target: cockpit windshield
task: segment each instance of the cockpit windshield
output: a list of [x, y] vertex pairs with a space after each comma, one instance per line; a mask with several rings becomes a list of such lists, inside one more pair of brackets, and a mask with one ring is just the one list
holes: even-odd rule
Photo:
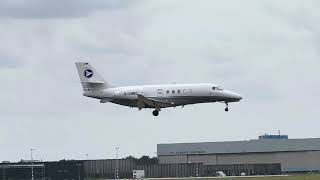
[[215, 87], [212, 87], [212, 90], [220, 90], [220, 91], [224, 89], [218, 86]]

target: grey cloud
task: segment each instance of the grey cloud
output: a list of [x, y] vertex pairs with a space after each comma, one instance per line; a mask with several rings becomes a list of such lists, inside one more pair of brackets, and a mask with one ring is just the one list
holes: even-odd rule
[[25, 19], [32, 19], [55, 18], [74, 18], [86, 16], [96, 11], [107, 9], [117, 9], [125, 7], [130, 3], [126, 0], [121, 1], [113, 0], [107, 0], [103, 1], [97, 0], [89, 0], [91, 1], [83, 0], [53, 0], [55, 1], [47, 0], [4, 0], [0, 2], [0, 17], [18, 18]]
[[3, 68], [17, 68], [23, 66], [23, 61], [17, 57], [12, 56], [14, 55], [10, 55], [2, 54], [0, 52], [0, 69]]
[[[316, 48], [313, 37], [319, 37], [319, 31], [313, 31], [312, 36], [293, 24], [295, 17], [303, 16], [312, 27], [316, 27], [319, 18], [318, 9], [306, 5], [309, 15], [296, 11], [285, 13], [287, 7], [272, 1], [232, 1], [235, 5], [230, 7], [230, 2], [218, 1], [147, 1], [133, 1], [133, 5], [127, 8], [127, 2], [116, 5], [98, 7], [101, 1], [81, 1], [73, 12], [65, 12], [72, 9], [72, 5], [67, 4], [60, 16], [56, 14], [59, 9], [57, 1], [51, 1], [48, 5], [34, 0], [29, 6], [20, 1], [6, 2], [13, 12], [0, 12], [0, 16], [16, 18], [62, 18], [58, 20], [46, 19], [34, 19], [4, 20], [0, 27], [0, 67], [24, 67], [0, 70], [0, 82], [6, 85], [1, 88], [0, 99], [1, 120], [0, 135], [0, 146], [3, 147], [0, 159], [7, 160], [16, 160], [29, 157], [28, 151], [31, 145], [37, 148], [36, 157], [54, 160], [65, 158], [82, 159], [87, 152], [90, 158], [114, 158], [114, 147], [120, 147], [120, 156], [151, 154], [156, 151], [156, 143], [250, 139], [262, 133], [279, 129], [293, 137], [317, 136], [319, 126], [317, 104], [320, 99], [318, 94], [320, 86], [318, 69], [319, 65], [319, 52]], [[224, 88], [240, 93], [245, 97], [241, 103], [231, 105], [231, 111], [227, 114], [223, 111], [224, 105], [219, 103], [187, 106], [183, 109], [164, 109], [158, 118], [154, 119], [149, 110], [140, 111], [111, 104], [101, 104], [97, 101], [82, 96], [82, 91], [74, 64], [76, 60], [90, 61], [103, 76], [107, 80], [114, 84], [126, 85], [143, 84], [212, 82], [220, 84]], [[309, 3], [312, 1], [299, 1], [287, 0], [285, 4]], [[279, 11], [274, 13], [266, 4]], [[40, 6], [46, 6], [43, 11], [37, 11]], [[81, 20], [69, 18], [82, 16]], [[303, 93], [303, 97], [297, 97], [297, 93]], [[72, 4], [76, 1], [66, 1]], [[24, 150], [26, 155], [20, 155]], [[23, 12], [17, 13], [18, 8]]]

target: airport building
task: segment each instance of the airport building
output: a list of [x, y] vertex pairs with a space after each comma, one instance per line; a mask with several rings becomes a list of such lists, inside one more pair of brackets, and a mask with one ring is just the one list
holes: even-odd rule
[[239, 176], [243, 174], [248, 175], [276, 175], [281, 174], [280, 168], [280, 164], [246, 164], [224, 165], [205, 165], [201, 163], [186, 163], [164, 164], [159, 164], [155, 158], [149, 159], [146, 161], [141, 161], [141, 159], [125, 158], [127, 159], [111, 159], [89, 160], [85, 160], [81, 161], [77, 160], [64, 160], [52, 162], [35, 162], [31, 164], [32, 162], [0, 163], [0, 180], [29, 180], [33, 178], [35, 180], [76, 180], [113, 179], [133, 178], [136, 171], [142, 171], [145, 178], [187, 177], [207, 177], [218, 176], [217, 172], [220, 171], [227, 175]]
[[33, 162], [29, 161], [11, 162], [4, 162], [0, 163], [0, 180], [28, 180], [32, 179], [37, 180], [73, 180], [77, 179], [79, 180], [83, 180], [85, 176], [83, 169], [83, 161], [75, 160], [70, 161], [68, 160], [60, 160], [62, 161], [46, 162], [35, 161]]
[[189, 163], [201, 163], [205, 165], [214, 165], [245, 164], [271, 164], [276, 163], [280, 164], [282, 172], [299, 172], [320, 171], [320, 138], [298, 139], [288, 139], [288, 136], [278, 135], [267, 135], [263, 136], [260, 136], [258, 140], [241, 141], [219, 142], [189, 143], [162, 144], [158, 144], [157, 151], [160, 164]]
[[221, 172], [227, 176], [258, 175], [277, 175], [288, 172], [301, 172], [320, 171], [320, 138], [302, 139], [290, 139], [286, 136], [280, 135], [261, 135], [258, 140], [242, 141], [220, 142], [190, 143], [157, 144], [157, 151], [158, 157], [152, 157], [144, 156], [138, 159], [130, 156], [122, 159], [75, 160], [65, 160], [49, 162], [33, 161], [27, 161], [13, 162], [3, 161], [0, 165], [0, 180], [25, 180], [29, 179], [33, 176], [35, 180], [45, 179], [50, 180], [72, 180], [76, 179], [81, 180], [128, 178], [134, 178], [134, 172], [142, 172], [146, 178], [185, 177], [205, 177], [218, 176]]

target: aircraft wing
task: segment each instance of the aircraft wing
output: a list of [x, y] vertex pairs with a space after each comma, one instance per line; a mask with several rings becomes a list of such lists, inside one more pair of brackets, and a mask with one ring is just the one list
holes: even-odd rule
[[82, 81], [82, 83], [86, 83], [97, 84], [103, 84], [105, 82], [99, 81], [92, 82], [88, 81]]
[[174, 106], [174, 103], [173, 102], [161, 101], [150, 98], [148, 98], [140, 94], [137, 94], [138, 98], [138, 108], [141, 109], [146, 105], [153, 107], [157, 110], [160, 111], [160, 108], [163, 107]]
[[101, 100], [100, 98], [100, 103], [105, 103], [110, 102], [114, 99], [110, 98], [102, 98]]

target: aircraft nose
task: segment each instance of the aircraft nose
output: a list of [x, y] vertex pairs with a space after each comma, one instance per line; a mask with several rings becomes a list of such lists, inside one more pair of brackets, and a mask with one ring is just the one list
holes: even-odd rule
[[235, 101], [239, 101], [244, 98], [239, 94], [234, 92], [228, 91], [227, 92], [227, 96], [228, 94], [229, 98], [234, 100]]
[[238, 101], [239, 101], [243, 98], [240, 94], [234, 93], [233, 94], [233, 98], [237, 100]]
[[234, 95], [237, 97], [235, 98], [239, 100], [238, 101], [242, 100], [244, 98], [240, 95], [238, 94]]

